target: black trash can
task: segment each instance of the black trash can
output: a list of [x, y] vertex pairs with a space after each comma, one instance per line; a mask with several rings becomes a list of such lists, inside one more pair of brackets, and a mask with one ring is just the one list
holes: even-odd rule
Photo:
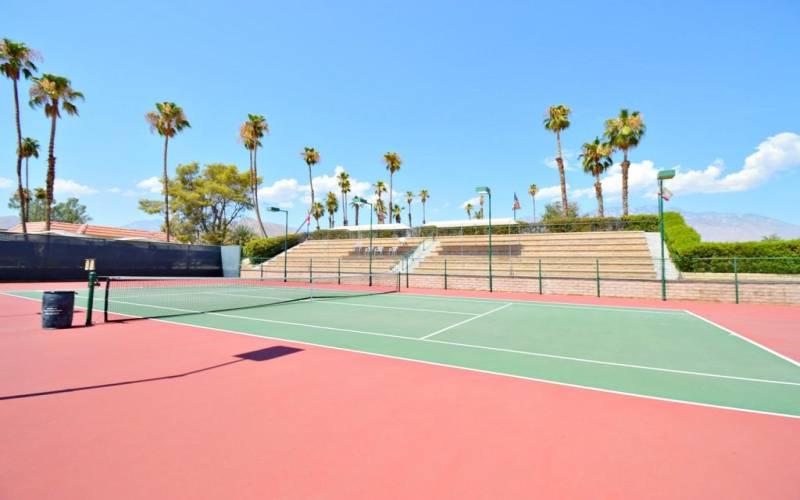
[[57, 329], [70, 328], [72, 324], [75, 295], [75, 291], [43, 291], [42, 308], [42, 328], [47, 329]]

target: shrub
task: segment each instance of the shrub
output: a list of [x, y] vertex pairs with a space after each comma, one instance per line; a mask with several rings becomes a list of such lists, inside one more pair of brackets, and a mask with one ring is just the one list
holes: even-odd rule
[[[256, 264], [264, 261], [279, 254], [283, 251], [284, 243], [284, 237], [275, 237], [261, 238], [250, 240], [244, 247], [244, 255], [250, 259], [252, 263]], [[302, 241], [304, 235], [300, 234], [288, 234], [287, 247], [290, 248], [296, 245]]]

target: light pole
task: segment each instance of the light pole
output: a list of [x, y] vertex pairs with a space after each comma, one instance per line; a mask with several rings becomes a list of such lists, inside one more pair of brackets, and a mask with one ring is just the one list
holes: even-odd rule
[[284, 212], [285, 216], [285, 227], [284, 250], [284, 279], [283, 277], [284, 282], [287, 282], [287, 261], [288, 239], [288, 210], [282, 209], [278, 207], [269, 207], [270, 212]]
[[489, 187], [484, 186], [475, 188], [476, 193], [481, 194], [486, 194], [488, 197], [489, 209], [488, 218], [489, 222], [488, 229], [488, 240], [489, 244], [488, 248], [489, 264], [489, 291], [492, 292], [493, 290], [492, 263], [492, 202], [491, 191]]
[[658, 198], [659, 196], [659, 214], [660, 236], [661, 269], [662, 300], [667, 300], [666, 293], [665, 262], [665, 239], [663, 205], [665, 193], [663, 183], [664, 180], [671, 179], [675, 176], [675, 170], [663, 170], [658, 172], [657, 176], [659, 187]]
[[370, 214], [369, 245], [368, 249], [369, 261], [369, 286], [372, 286], [372, 256], [373, 250], [372, 246], [373, 240], [373, 215], [374, 209], [373, 204], [368, 202], [366, 199], [359, 197], [354, 197], [354, 201], [363, 205], [370, 205]]

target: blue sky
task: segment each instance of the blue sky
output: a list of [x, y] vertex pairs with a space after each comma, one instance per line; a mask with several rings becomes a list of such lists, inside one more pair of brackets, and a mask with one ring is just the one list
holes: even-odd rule
[[[587, 214], [596, 211], [591, 179], [578, 168], [579, 147], [602, 132], [603, 122], [624, 107], [642, 111], [648, 127], [646, 139], [633, 153], [631, 207], [653, 206], [653, 171], [678, 166], [672, 205], [688, 210], [763, 214], [800, 224], [797, 190], [800, 185], [799, 3], [790, 1], [718, 2], [225, 2], [78, 2], [66, 10], [62, 4], [43, 1], [36, 10], [58, 15], [31, 15], [29, 4], [16, 0], [4, 5], [2, 36], [22, 41], [43, 53], [42, 71], [68, 76], [86, 96], [80, 116], [61, 119], [56, 140], [58, 199], [78, 194], [97, 224], [120, 225], [149, 217], [137, 210], [137, 199], [149, 196], [147, 179], [160, 173], [162, 140], [149, 132], [143, 116], [158, 101], [173, 100], [184, 108], [193, 127], [171, 142], [170, 166], [192, 161], [247, 164], [247, 153], [237, 141], [238, 127], [248, 113], [265, 114], [271, 129], [259, 158], [264, 180], [262, 198], [291, 208], [293, 223], [303, 219], [308, 174], [298, 152], [310, 145], [321, 151], [315, 190], [325, 192], [338, 165], [348, 171], [360, 187], [388, 177], [380, 158], [387, 151], [399, 151], [405, 162], [395, 181], [395, 191], [429, 189], [428, 220], [463, 218], [462, 205], [480, 184], [493, 187], [496, 216], [510, 216], [514, 191], [521, 197], [524, 216], [531, 210], [526, 187], [533, 181], [542, 189], [541, 204], [557, 184], [554, 136], [541, 127], [545, 107], [562, 102], [573, 108], [572, 127], [564, 133], [570, 192]], [[4, 203], [14, 188], [15, 139], [10, 81], [1, 80], [0, 97], [0, 215], [12, 215]], [[40, 110], [23, 109], [23, 133], [47, 144], [48, 126]], [[612, 170], [604, 183], [608, 208], [620, 207], [618, 173]], [[42, 186], [47, 154], [32, 163], [32, 184]]]

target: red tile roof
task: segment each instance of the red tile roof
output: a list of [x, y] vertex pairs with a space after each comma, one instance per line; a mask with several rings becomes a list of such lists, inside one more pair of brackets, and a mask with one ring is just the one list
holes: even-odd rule
[[[159, 241], [166, 241], [166, 233], [134, 229], [121, 228], [105, 226], [85, 224], [77, 224], [53, 221], [51, 224], [51, 231], [66, 232], [95, 237], [113, 239], [132, 238], [145, 239]], [[33, 233], [45, 232], [45, 222], [29, 222], [27, 225], [28, 232]], [[19, 224], [7, 230], [10, 232], [21, 233], [23, 228]]]

